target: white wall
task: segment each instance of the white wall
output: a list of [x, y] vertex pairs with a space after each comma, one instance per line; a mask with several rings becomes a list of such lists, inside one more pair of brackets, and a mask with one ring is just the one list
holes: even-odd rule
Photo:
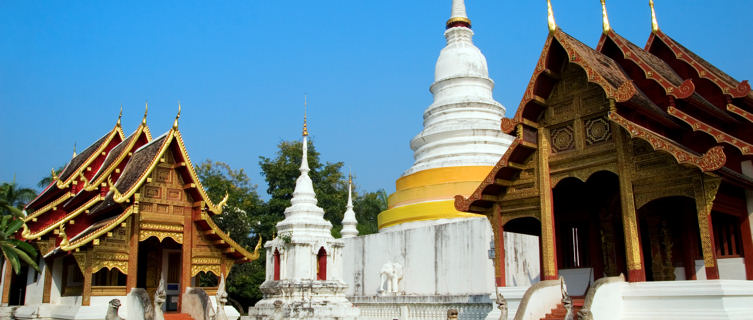
[[[494, 272], [493, 261], [488, 257], [494, 235], [487, 218], [480, 217], [448, 220], [448, 223], [424, 226], [343, 239], [345, 243], [343, 258], [344, 281], [349, 285], [347, 296], [375, 296], [379, 287], [379, 273], [385, 263], [398, 263], [404, 267], [404, 277], [400, 287], [406, 294], [423, 295], [438, 295], [489, 294], [494, 292]], [[517, 234], [505, 233], [505, 242], [507, 271], [506, 276], [508, 286], [527, 286], [539, 280], [538, 237]]]
[[[40, 259], [40, 262], [38, 266], [40, 271], [37, 275], [37, 271], [30, 267], [28, 269], [27, 284], [25, 294], [25, 304], [41, 304], [42, 302], [44, 287], [44, 281], [45, 273], [50, 272], [47, 267], [43, 259]], [[37, 279], [34, 282], [35, 274]]]

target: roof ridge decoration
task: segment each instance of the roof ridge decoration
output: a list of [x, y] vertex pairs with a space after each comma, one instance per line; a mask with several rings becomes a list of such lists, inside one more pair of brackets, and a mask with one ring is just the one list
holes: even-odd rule
[[654, 3], [653, 0], [649, 0], [649, 4], [651, 13], [651, 20], [652, 32], [657, 32], [660, 30], [659, 27], [657, 20], [655, 11], [654, 7]]
[[146, 123], [148, 111], [148, 102], [149, 101], [145, 102], [145, 111], [142, 120], [141, 124], [142, 126], [146, 126]]
[[121, 127], [121, 120], [123, 112], [123, 106], [121, 103], [120, 108], [120, 110], [118, 118], [116, 125], [116, 126]]
[[[113, 151], [118, 148], [120, 144], [114, 147], [104, 160], [103, 164], [98, 171], [92, 178], [91, 183], [85, 190], [88, 191], [94, 191], [103, 183], [108, 179], [111, 174], [133, 150], [140, 137], [141, 134], [145, 134], [147, 143], [152, 140], [151, 135], [147, 132], [148, 128], [145, 123], [145, 121], [142, 121], [138, 128], [127, 138], [120, 143], [127, 143], [120, 152], [119, 154], [113, 154]], [[107, 164], [107, 160], [112, 156], [118, 157], [105, 168], [104, 165]]]
[[173, 124], [172, 128], [173, 130], [177, 130], [178, 128], [178, 121], [180, 117], [181, 113], [181, 105], [179, 100], [178, 102], [178, 111]]
[[[92, 163], [104, 150], [109, 144], [117, 134], [122, 140], [124, 136], [120, 127], [116, 126], [116, 127], [103, 137], [104, 138], [101, 143], [89, 156], [86, 160], [81, 163], [75, 170], [65, 181], [61, 181], [59, 178], [56, 185], [59, 189], [63, 189], [68, 187], [72, 182], [74, 178], [78, 178], [78, 172], [82, 171]], [[76, 156], [81, 156], [84, 154], [80, 154]], [[68, 165], [69, 165], [73, 162], [71, 161]], [[62, 171], [66, 171], [65, 169]]]
[[605, 4], [605, 0], [601, 0], [602, 12], [602, 25], [603, 33], [607, 33], [612, 30], [611, 29], [607, 13], [606, 5]]
[[76, 142], [74, 140], [73, 150], [72, 159], [76, 157], [77, 155], [76, 148], [77, 150], [76, 146]]
[[551, 0], [547, 0], [548, 14], [547, 19], [548, 17], [548, 26], [550, 33], [554, 33], [557, 28], [556, 22], [554, 16], [552, 7], [551, 2]]

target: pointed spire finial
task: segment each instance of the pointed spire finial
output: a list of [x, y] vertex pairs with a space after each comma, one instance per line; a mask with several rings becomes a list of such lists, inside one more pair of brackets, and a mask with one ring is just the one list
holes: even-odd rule
[[76, 142], [74, 142], [73, 151], [72, 159], [73, 157], [74, 159], [77, 155], [76, 148]]
[[651, 8], [652, 24], [652, 32], [656, 32], [659, 31], [659, 28], [655, 12], [653, 0], [649, 0], [650, 10]]
[[178, 112], [175, 118], [173, 125], [173, 129], [176, 130], [177, 130], [178, 126], [178, 121], [180, 117], [181, 111], [181, 105], [179, 100], [178, 103]]
[[548, 27], [550, 32], [554, 32], [557, 28], [555, 20], [551, 3], [551, 0], [547, 0], [548, 12]]
[[606, 5], [605, 4], [605, 0], [601, 0], [602, 10], [602, 17], [603, 33], [607, 33], [612, 30], [611, 29], [607, 13]]
[[471, 28], [471, 22], [467, 15], [464, 0], [453, 0], [452, 5], [451, 18], [447, 21], [446, 26], [447, 30], [453, 27], [462, 27]]
[[145, 110], [144, 115], [142, 119], [142, 123], [141, 124], [145, 126], [146, 125], [146, 121], [148, 112], [148, 102], [149, 101], [145, 102]]
[[118, 118], [116, 125], [116, 126], [120, 127], [121, 126], [121, 122], [123, 107], [122, 103], [120, 106], [120, 110]]
[[307, 123], [307, 95], [304, 95], [304, 113], [303, 130], [302, 135], [305, 136], [303, 137], [308, 136]]

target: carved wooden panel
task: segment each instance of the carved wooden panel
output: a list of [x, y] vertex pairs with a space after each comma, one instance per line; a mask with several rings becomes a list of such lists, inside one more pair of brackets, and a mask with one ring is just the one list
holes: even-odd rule
[[592, 118], [584, 121], [584, 126], [586, 145], [592, 145], [607, 142], [612, 140], [612, 135], [610, 121], [604, 115], [599, 117]]

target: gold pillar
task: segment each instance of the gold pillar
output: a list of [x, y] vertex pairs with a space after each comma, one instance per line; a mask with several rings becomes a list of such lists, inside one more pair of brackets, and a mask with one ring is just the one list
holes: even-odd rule
[[556, 256], [556, 249], [552, 194], [552, 189], [550, 175], [549, 159], [550, 153], [549, 130], [545, 128], [538, 128], [537, 174], [537, 180], [539, 188], [540, 204], [541, 233], [542, 267], [542, 280], [556, 280], [558, 275]]
[[695, 184], [695, 198], [698, 222], [704, 263], [707, 279], [719, 279], [719, 273], [715, 253], [715, 248], [713, 230], [713, 226], [711, 220], [711, 212], [713, 207], [713, 203], [720, 185], [721, 179], [717, 177], [705, 176], [702, 180]]
[[130, 229], [131, 232], [129, 236], [129, 249], [130, 253], [128, 256], [128, 271], [126, 281], [126, 292], [130, 293], [131, 289], [137, 287], [138, 264], [139, 248], [139, 237], [140, 229], [139, 218], [140, 214], [138, 212], [134, 212], [131, 217], [129, 223], [131, 224]]
[[[625, 251], [628, 274], [628, 281], [633, 282], [646, 281], [645, 270], [643, 266], [643, 258], [638, 230], [632, 180], [634, 167], [633, 166], [634, 162], [632, 152], [632, 143], [630, 143], [630, 138], [622, 128], [616, 124], [612, 123], [612, 131], [615, 137], [617, 156], [617, 167], [619, 179], [619, 185], [622, 219], [625, 247]], [[610, 99], [610, 105], [614, 106], [614, 101]]]

